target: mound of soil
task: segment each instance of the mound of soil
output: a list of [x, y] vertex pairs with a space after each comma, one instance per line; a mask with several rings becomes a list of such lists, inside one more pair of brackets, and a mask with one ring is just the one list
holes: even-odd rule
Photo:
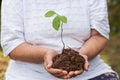
[[84, 70], [85, 59], [80, 55], [78, 54], [80, 53], [72, 49], [63, 49], [62, 54], [60, 54], [56, 55], [53, 59], [53, 63], [52, 67], [55, 68], [65, 70], [69, 72], [72, 71], [80, 70], [83, 69]]

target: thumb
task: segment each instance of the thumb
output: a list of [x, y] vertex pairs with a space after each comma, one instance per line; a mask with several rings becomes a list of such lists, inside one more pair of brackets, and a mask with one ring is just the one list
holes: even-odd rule
[[89, 66], [89, 62], [87, 60], [85, 63], [85, 70], [88, 71]]
[[44, 58], [44, 65], [46, 69], [49, 68], [51, 68], [53, 63], [51, 58], [50, 58], [46, 56]]
[[84, 66], [86, 71], [88, 71], [89, 65], [88, 58], [85, 54], [84, 56], [85, 60], [85, 66]]
[[53, 63], [51, 62], [53, 61], [49, 61], [47, 65], [47, 68], [51, 68]]

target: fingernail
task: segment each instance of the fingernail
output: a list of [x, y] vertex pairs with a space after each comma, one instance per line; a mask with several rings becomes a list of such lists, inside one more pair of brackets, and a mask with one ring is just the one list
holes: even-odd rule
[[67, 72], [65, 71], [62, 72], [65, 74], [67, 74]]
[[49, 64], [46, 66], [50, 67], [52, 65]]

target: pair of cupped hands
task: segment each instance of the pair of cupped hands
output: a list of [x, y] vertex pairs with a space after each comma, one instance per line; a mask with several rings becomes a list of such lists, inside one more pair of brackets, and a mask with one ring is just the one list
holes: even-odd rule
[[89, 65], [88, 59], [86, 55], [80, 54], [80, 55], [84, 57], [85, 61], [84, 70], [82, 69], [83, 70], [71, 71], [68, 73], [67, 71], [59, 69], [52, 68], [53, 60], [52, 62], [54, 55], [55, 57], [58, 53], [54, 50], [50, 49], [52, 50], [48, 50], [44, 56], [44, 66], [47, 71], [54, 76], [59, 78], [66, 79], [74, 77], [81, 74], [85, 71], [88, 71]]

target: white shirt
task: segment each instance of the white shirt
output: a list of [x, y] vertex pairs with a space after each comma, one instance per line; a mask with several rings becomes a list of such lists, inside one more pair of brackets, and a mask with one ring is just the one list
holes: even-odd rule
[[[108, 21], [106, 0], [55, 0], [51, 0], [53, 1], [47, 0], [3, 0], [2, 3], [2, 25], [1, 40], [1, 44], [3, 48], [5, 56], [6, 56], [14, 49], [19, 45], [24, 42], [26, 42], [31, 43], [31, 44], [45, 47], [52, 48], [59, 52], [60, 53], [62, 49], [63, 46], [61, 41], [60, 36], [61, 31], [55, 31], [52, 27], [52, 23], [51, 25], [52, 18], [48, 19], [44, 17], [44, 14], [49, 10], [53, 10], [62, 15], [66, 16], [68, 20], [68, 23], [63, 25], [64, 30], [63, 35], [63, 39], [66, 45], [76, 50], [80, 48], [84, 44], [85, 40], [89, 38], [90, 36], [90, 32], [91, 28], [95, 29], [102, 35], [106, 38], [108, 39], [109, 37], [109, 28]], [[6, 80], [62, 80], [60, 79], [55, 77], [48, 73], [44, 68], [42, 63], [40, 64], [35, 64], [24, 62], [12, 60], [10, 60], [9, 66], [6, 73]], [[68, 80], [86, 80], [106, 72], [113, 72], [111, 68], [100, 59], [100, 56], [96, 56], [93, 60], [90, 61], [90, 66], [89, 71]]]

